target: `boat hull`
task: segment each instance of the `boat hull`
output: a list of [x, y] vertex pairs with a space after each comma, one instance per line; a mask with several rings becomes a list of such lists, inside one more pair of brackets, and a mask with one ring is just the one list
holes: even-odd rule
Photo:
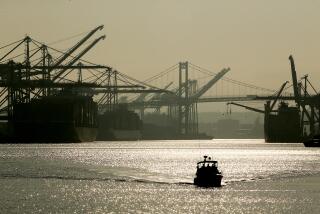
[[194, 178], [194, 184], [200, 187], [221, 187], [221, 183], [223, 176], [221, 174], [217, 174], [213, 176], [199, 177]]

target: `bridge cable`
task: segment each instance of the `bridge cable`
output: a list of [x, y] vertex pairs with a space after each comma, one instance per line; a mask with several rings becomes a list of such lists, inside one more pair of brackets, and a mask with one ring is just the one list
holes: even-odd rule
[[[224, 77], [220, 79], [236, 84], [247, 87], [261, 90], [265, 91], [274, 92], [274, 90], [269, 89], [261, 87], [260, 87], [250, 84], [242, 82], [229, 78]], [[193, 64], [192, 63], [188, 63], [195, 67], [194, 69], [198, 70], [198, 71], [212, 75], [212, 76], [218, 74], [216, 73], [215, 73], [209, 70]]]

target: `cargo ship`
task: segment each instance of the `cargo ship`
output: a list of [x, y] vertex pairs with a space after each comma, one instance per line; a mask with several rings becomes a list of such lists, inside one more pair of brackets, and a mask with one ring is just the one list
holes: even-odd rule
[[107, 111], [100, 115], [98, 115], [98, 120], [99, 126], [98, 131], [97, 140], [101, 141], [112, 140], [140, 140], [142, 137], [141, 130], [142, 132], [142, 122], [137, 114], [133, 111], [128, 110], [126, 106], [119, 104], [115, 109]]
[[88, 142], [96, 140], [97, 130], [97, 105], [90, 96], [72, 95], [58, 95], [56, 96], [49, 96], [31, 100], [29, 103], [21, 103], [13, 105], [13, 112], [12, 119], [8, 122], [9, 130], [9, 141], [28, 143], [45, 143]]
[[144, 114], [142, 133], [142, 139], [147, 140], [185, 140], [208, 139], [213, 139], [213, 137], [209, 136], [204, 133], [200, 133], [182, 134], [179, 131], [178, 123], [176, 119], [169, 119], [168, 115], [156, 113], [150, 113], [145, 115]]
[[300, 112], [298, 107], [292, 106], [288, 106], [288, 104], [284, 102], [281, 102], [277, 111], [276, 114], [270, 113], [265, 113], [264, 129], [265, 135], [265, 141], [268, 142], [291, 143], [302, 143], [302, 127], [300, 121]]

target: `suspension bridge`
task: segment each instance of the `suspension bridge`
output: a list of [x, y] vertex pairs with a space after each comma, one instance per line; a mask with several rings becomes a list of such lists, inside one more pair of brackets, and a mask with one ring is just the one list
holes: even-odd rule
[[189, 62], [180, 62], [157, 74], [141, 82], [150, 84], [150, 90], [154, 86], [168, 92], [166, 93], [146, 93], [121, 100], [127, 103], [130, 108], [140, 111], [141, 118], [143, 118], [145, 110], [153, 108], [155, 113], [166, 112], [168, 119], [171, 123], [175, 123], [179, 133], [186, 135], [197, 135], [198, 131], [197, 104], [207, 102], [223, 102], [248, 101], [285, 100], [294, 100], [294, 96], [286, 90], [291, 86], [284, 89], [285, 85], [278, 90], [269, 89], [239, 81], [225, 77], [231, 69], [229, 68], [222, 68], [219, 72], [214, 72]]
[[[232, 69], [228, 68], [221, 69], [221, 72], [214, 72], [196, 65], [190, 62], [181, 62], [183, 63], [178, 63], [159, 73], [141, 82], [170, 91], [174, 94], [178, 94], [181, 91], [187, 90], [191, 96], [189, 99], [196, 99], [198, 103], [210, 102], [248, 101], [257, 100], [267, 100], [274, 99], [278, 89], [269, 89], [228, 78], [224, 76]], [[140, 96], [132, 97], [128, 100], [133, 105], [142, 105], [147, 106], [164, 105], [168, 102], [174, 102], [174, 100], [169, 101], [165, 99], [167, 95], [162, 96], [150, 94], [145, 94]], [[282, 99], [289, 100], [293, 100], [293, 94], [289, 92], [284, 92], [281, 97]], [[184, 80], [185, 83], [187, 77], [189, 84], [181, 83], [179, 79], [181, 75], [182, 71], [186, 76]], [[290, 88], [290, 86], [285, 89], [285, 91]], [[186, 66], [184, 70], [181, 67]]]

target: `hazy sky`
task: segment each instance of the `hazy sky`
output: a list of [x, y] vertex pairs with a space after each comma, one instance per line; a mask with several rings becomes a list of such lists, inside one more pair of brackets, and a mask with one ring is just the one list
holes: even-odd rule
[[214, 71], [218, 71], [223, 67], [231, 67], [231, 72], [226, 76], [242, 81], [269, 88], [278, 88], [286, 80], [291, 80], [288, 57], [290, 53], [294, 55], [299, 76], [308, 73], [313, 83], [319, 87], [318, 80], [320, 76], [320, 64], [318, 59], [320, 48], [320, 1], [312, 0], [303, 1], [299, 0], [236, 0], [232, 1], [212, 0], [83, 0], [0, 0], [0, 19], [1, 33], [0, 46], [19, 39], [27, 34], [41, 41], [51, 42], [90, 30], [99, 25], [104, 24], [106, 28], [102, 31], [107, 35], [107, 39], [99, 43], [85, 58], [97, 63], [110, 65], [120, 71], [142, 80], [159, 72], [180, 61], [188, 60], [196, 64]]

